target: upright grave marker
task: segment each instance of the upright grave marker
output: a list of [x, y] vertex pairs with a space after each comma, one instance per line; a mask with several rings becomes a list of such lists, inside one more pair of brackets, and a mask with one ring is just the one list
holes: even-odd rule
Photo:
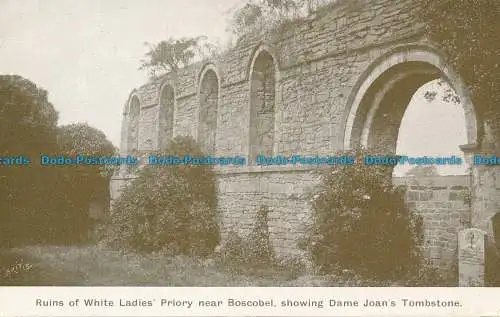
[[486, 241], [486, 232], [482, 230], [474, 228], [468, 228], [458, 232], [459, 248], [458, 258], [459, 264], [459, 287], [465, 287], [476, 286], [483, 287], [485, 278], [485, 253], [486, 249], [485, 245]]

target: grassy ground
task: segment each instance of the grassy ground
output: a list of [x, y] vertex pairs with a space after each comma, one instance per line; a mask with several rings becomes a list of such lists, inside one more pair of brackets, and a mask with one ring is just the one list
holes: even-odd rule
[[[92, 245], [85, 246], [33, 246], [4, 250], [0, 250], [0, 285], [53, 286], [234, 286], [403, 286], [408, 285], [405, 281], [398, 283], [383, 283], [376, 281], [362, 281], [353, 277], [349, 278], [348, 273], [341, 276], [311, 276], [283, 269], [270, 267], [258, 270], [251, 273], [241, 270], [231, 271], [221, 266], [213, 259], [189, 257], [185, 256], [170, 256], [159, 254], [126, 254]], [[423, 286], [436, 286], [425, 281]], [[456, 286], [456, 281], [450, 284], [441, 286]]]
[[17, 263], [23, 263], [24, 267], [17, 265], [22, 268], [7, 278], [0, 276], [0, 285], [31, 285], [102, 286], [309, 286], [331, 284], [325, 279], [314, 279], [307, 277], [298, 277], [286, 272], [275, 269], [268, 269], [257, 274], [248, 275], [243, 272], [233, 273], [216, 265], [214, 260], [180, 256], [170, 257], [159, 255], [119, 254], [119, 252], [103, 249], [96, 246], [32, 246], [0, 251], [2, 260], [0, 264], [5, 268], [12, 267]]

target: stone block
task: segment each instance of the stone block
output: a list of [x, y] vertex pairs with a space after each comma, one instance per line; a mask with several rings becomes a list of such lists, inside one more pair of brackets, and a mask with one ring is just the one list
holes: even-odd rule
[[417, 191], [408, 191], [407, 194], [407, 201], [412, 201], [412, 202], [420, 200], [419, 199], [419, 192]]
[[437, 190], [433, 190], [433, 200], [438, 201], [439, 201], [443, 202], [448, 200], [449, 196], [449, 192], [445, 190], [439, 189], [435, 189]]
[[433, 192], [431, 191], [421, 191], [419, 194], [419, 200], [422, 201], [428, 201], [433, 199]]

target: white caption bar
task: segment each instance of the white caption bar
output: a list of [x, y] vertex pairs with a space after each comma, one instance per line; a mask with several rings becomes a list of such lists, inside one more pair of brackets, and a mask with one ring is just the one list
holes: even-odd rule
[[500, 288], [326, 288], [312, 287], [308, 288], [270, 287], [266, 288], [244, 287], [206, 288], [200, 287], [39, 287], [0, 287], [0, 316], [127, 316], [500, 316]]

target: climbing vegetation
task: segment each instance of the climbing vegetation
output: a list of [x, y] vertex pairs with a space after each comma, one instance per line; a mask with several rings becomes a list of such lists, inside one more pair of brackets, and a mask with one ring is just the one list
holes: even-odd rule
[[419, 0], [420, 4], [415, 12], [416, 19], [424, 24], [426, 29], [426, 35], [444, 51], [448, 63], [460, 74], [471, 94], [472, 101], [477, 109], [483, 114], [485, 120], [490, 120], [494, 121], [500, 119], [500, 111], [498, 105], [500, 101], [500, 62], [498, 58], [500, 54], [500, 2], [496, 0]]

